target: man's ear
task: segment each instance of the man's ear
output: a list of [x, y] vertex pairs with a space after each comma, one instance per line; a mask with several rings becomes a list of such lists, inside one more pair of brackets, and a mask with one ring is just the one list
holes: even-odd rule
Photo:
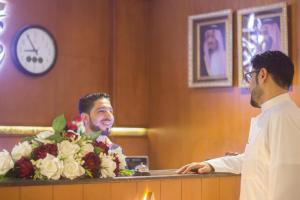
[[82, 120], [86, 126], [87, 122], [88, 124], [89, 119], [89, 115], [86, 113], [81, 113], [80, 115]]
[[259, 77], [258, 76], [259, 81], [264, 82], [266, 82], [267, 78], [268, 78], [269, 74], [266, 68], [261, 68], [261, 70], [260, 70], [258, 75]]

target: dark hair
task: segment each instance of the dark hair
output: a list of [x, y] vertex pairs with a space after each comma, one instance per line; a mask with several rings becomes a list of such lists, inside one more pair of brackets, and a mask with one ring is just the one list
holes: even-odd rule
[[80, 113], [90, 113], [91, 110], [94, 105], [94, 102], [98, 100], [99, 99], [104, 98], [109, 100], [109, 95], [105, 93], [90, 93], [80, 98], [78, 108]]
[[267, 51], [263, 53], [255, 55], [253, 59], [251, 61], [252, 65], [255, 70], [260, 70], [261, 68], [265, 68], [271, 76], [277, 85], [285, 89], [288, 89], [291, 85], [293, 80], [294, 70], [294, 65], [290, 58], [288, 56], [283, 53], [279, 51]]

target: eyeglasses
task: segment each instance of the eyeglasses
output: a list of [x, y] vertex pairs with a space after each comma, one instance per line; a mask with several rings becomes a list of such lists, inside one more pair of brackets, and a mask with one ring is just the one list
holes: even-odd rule
[[254, 73], [258, 73], [260, 71], [258, 70], [253, 70], [253, 71], [245, 73], [244, 75], [244, 79], [247, 83], [251, 83], [249, 82], [252, 80], [253, 76]]

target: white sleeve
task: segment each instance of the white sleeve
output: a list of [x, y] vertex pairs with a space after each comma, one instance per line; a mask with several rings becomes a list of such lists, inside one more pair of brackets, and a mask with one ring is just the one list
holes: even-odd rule
[[240, 174], [241, 173], [242, 165], [244, 157], [244, 154], [240, 154], [236, 156], [227, 156], [213, 159], [205, 161], [206, 162], [213, 166], [215, 170], [215, 172], [227, 172], [236, 174]]
[[300, 115], [291, 115], [289, 116], [279, 116], [271, 119], [269, 129], [269, 140], [267, 145], [270, 151], [269, 190], [268, 188], [270, 199], [276, 200], [280, 200], [285, 199], [294, 200], [299, 199], [300, 193], [300, 146]]

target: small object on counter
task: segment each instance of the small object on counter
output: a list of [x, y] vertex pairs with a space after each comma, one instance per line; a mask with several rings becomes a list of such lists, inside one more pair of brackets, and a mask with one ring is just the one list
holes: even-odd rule
[[227, 152], [226, 151], [225, 156], [236, 156], [240, 154], [237, 152]]
[[135, 176], [149, 176], [151, 175], [149, 171], [149, 168], [145, 165], [142, 163], [141, 164], [136, 166], [135, 169], [134, 177]]
[[121, 169], [119, 173], [119, 176], [124, 176], [122, 177], [127, 176], [133, 176], [135, 172], [134, 170], [125, 169]]

